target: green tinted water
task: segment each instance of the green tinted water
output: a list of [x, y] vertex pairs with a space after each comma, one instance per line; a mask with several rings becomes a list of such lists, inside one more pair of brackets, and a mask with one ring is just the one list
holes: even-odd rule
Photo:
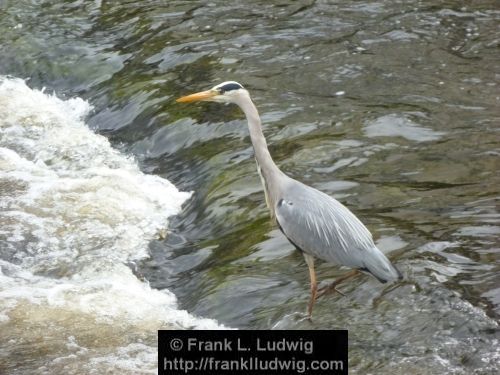
[[[499, 219], [500, 93], [500, 8], [496, 0], [484, 1], [465, 6], [460, 1], [381, 2], [303, 1], [240, 2], [154, 1], [3, 1], [0, 10], [0, 73], [29, 79], [29, 85], [68, 97], [80, 96], [96, 107], [87, 121], [94, 130], [107, 136], [116, 148], [137, 158], [143, 171], [167, 178], [181, 190], [195, 192], [182, 213], [172, 221], [168, 238], [150, 243], [151, 258], [137, 265], [134, 271], [158, 289], [169, 289], [178, 297], [180, 308], [235, 328], [350, 329], [350, 374], [495, 374], [499, 363], [497, 322], [500, 311]], [[302, 258], [271, 223], [258, 177], [244, 117], [236, 107], [214, 104], [176, 105], [175, 97], [213, 86], [224, 80], [237, 80], [249, 89], [261, 114], [272, 156], [287, 174], [331, 194], [353, 210], [371, 230], [377, 243], [404, 273], [405, 281], [396, 287], [383, 285], [364, 275], [341, 287], [348, 297], [333, 296], [317, 302], [313, 323], [303, 319], [309, 292], [307, 268]], [[4, 344], [2, 366], [14, 374], [22, 362], [26, 373], [39, 371], [47, 356], [65, 357], [65, 349], [40, 342], [13, 352]], [[320, 280], [333, 279], [346, 271], [324, 263], [317, 268]], [[111, 330], [108, 346], [121, 345], [129, 340], [126, 333]], [[65, 342], [73, 332], [48, 328], [55, 342]], [[70, 317], [90, 331], [100, 332], [102, 326], [86, 322], [84, 317]], [[28, 315], [3, 331], [30, 327]], [[67, 360], [66, 373], [78, 373], [78, 358]], [[82, 343], [98, 357], [100, 344], [89, 340]], [[154, 345], [154, 337], [138, 330], [129, 337], [141, 337]], [[119, 360], [106, 364], [111, 373], [119, 367]]]

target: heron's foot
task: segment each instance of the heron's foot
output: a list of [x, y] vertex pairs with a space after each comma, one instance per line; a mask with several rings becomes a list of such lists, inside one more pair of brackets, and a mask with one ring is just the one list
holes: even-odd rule
[[317, 293], [315, 297], [317, 299], [316, 300], [323, 296], [331, 293], [336, 292], [343, 296], [347, 296], [344, 293], [337, 289], [337, 285], [341, 283], [336, 281], [332, 283], [323, 287], [319, 288]]
[[352, 270], [336, 280], [330, 284], [320, 288], [317, 292], [316, 297], [315, 295], [316, 299], [317, 299], [322, 296], [328, 294], [332, 292], [336, 292], [342, 295], [342, 296], [346, 296], [345, 294], [336, 288], [337, 286], [338, 285], [346, 280], [359, 274], [359, 270]]

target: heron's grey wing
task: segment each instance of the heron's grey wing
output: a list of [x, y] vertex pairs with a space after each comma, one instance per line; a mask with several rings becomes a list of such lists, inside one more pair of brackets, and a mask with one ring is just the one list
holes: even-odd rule
[[335, 263], [352, 267], [362, 267], [361, 259], [363, 250], [374, 246], [371, 234], [355, 215], [339, 202], [331, 197], [315, 189], [294, 180], [284, 189], [282, 198], [276, 204], [276, 217], [279, 225], [285, 235], [300, 249], [318, 258]]
[[282, 191], [281, 198], [277, 201], [275, 209], [277, 221], [282, 231], [293, 244], [303, 251], [321, 259], [350, 267], [368, 270], [381, 280], [388, 280], [398, 278], [400, 274], [391, 264], [382, 252], [375, 246], [370, 232], [353, 213], [338, 201], [317, 190], [292, 179]]

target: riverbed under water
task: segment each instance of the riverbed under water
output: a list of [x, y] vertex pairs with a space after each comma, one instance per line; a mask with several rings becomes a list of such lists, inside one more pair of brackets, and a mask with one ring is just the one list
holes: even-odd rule
[[[156, 330], [173, 328], [308, 329], [349, 329], [349, 368], [351, 374], [497, 374], [500, 364], [498, 320], [500, 315], [500, 133], [500, 7], [497, 0], [484, 0], [465, 5], [458, 1], [260, 1], [256, 2], [194, 1], [3, 1], [0, 9], [0, 374], [29, 374], [156, 373]], [[310, 290], [306, 262], [271, 222], [255, 165], [245, 119], [237, 107], [210, 103], [191, 105], [174, 103], [176, 97], [207, 88], [226, 80], [237, 80], [249, 90], [261, 114], [270, 151], [279, 167], [289, 175], [330, 194], [349, 207], [370, 229], [378, 245], [406, 276], [402, 283], [384, 286], [365, 274], [339, 287], [348, 296], [332, 295], [317, 302], [312, 322], [304, 318]], [[319, 280], [333, 280], [347, 270], [321, 262], [317, 268]]]

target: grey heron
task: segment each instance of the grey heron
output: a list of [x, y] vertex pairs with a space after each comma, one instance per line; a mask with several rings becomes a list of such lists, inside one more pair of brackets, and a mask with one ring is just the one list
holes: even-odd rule
[[[311, 317], [315, 300], [330, 291], [338, 291], [336, 285], [361, 271], [372, 275], [383, 283], [400, 279], [402, 275], [376, 246], [369, 231], [351, 211], [332, 197], [312, 187], [306, 185], [288, 176], [277, 167], [270, 154], [262, 131], [259, 113], [248, 92], [240, 83], [228, 81], [217, 85], [208, 90], [181, 97], [176, 102], [208, 101], [237, 104], [246, 116], [250, 135], [258, 170], [264, 189], [266, 202], [272, 218], [289, 241], [303, 254], [309, 270], [311, 296], [308, 306], [308, 316]], [[328, 262], [349, 267], [354, 270], [319, 290], [314, 268], [315, 257]]]

